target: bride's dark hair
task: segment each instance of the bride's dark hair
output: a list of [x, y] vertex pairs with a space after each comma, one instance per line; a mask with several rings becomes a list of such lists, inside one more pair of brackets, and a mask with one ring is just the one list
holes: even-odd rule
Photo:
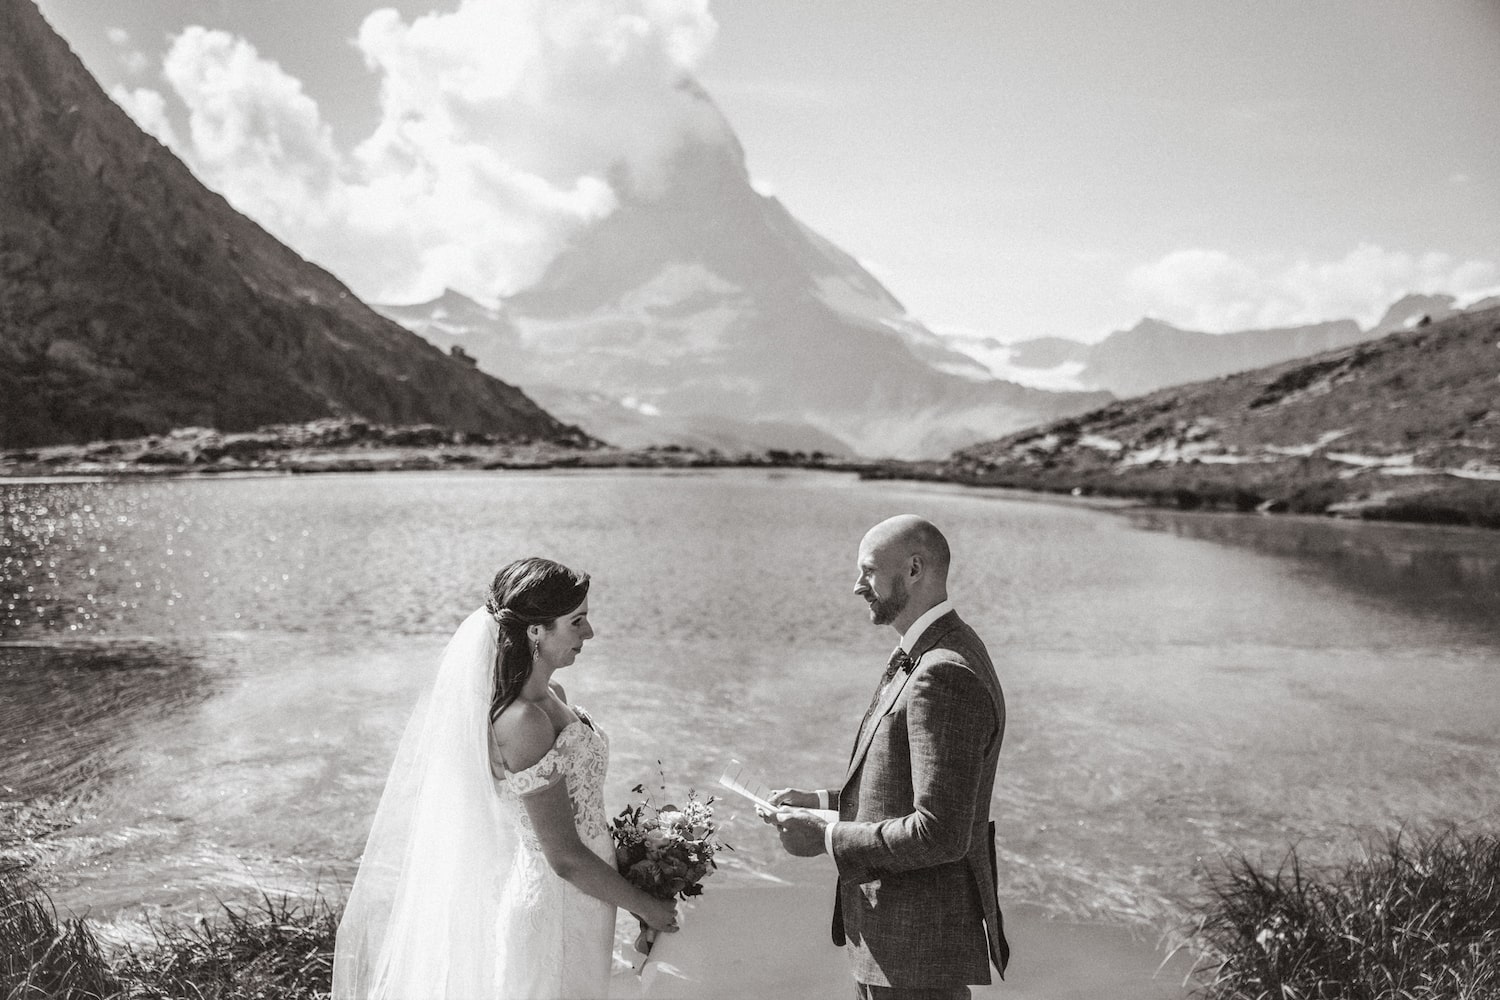
[[574, 571], [554, 561], [537, 557], [528, 557], [511, 562], [497, 573], [490, 587], [486, 608], [499, 625], [499, 638], [494, 667], [493, 688], [489, 713], [491, 723], [517, 698], [533, 670], [533, 649], [527, 638], [527, 627], [539, 624], [550, 629], [554, 621], [579, 607], [587, 596], [590, 578], [587, 573]]

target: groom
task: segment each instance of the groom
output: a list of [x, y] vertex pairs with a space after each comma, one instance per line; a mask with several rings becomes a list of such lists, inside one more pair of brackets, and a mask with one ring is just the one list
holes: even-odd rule
[[[892, 626], [900, 639], [859, 730], [841, 787], [816, 791], [780, 789], [769, 800], [781, 809], [765, 818], [777, 825], [784, 848], [796, 856], [832, 855], [839, 877], [833, 920], [833, 942], [847, 946], [859, 998], [942, 1000], [970, 997], [969, 984], [990, 982], [990, 962], [1003, 975], [1009, 954], [997, 901], [993, 830], [988, 811], [1005, 721], [1004, 697], [984, 643], [953, 609], [947, 595], [949, 545], [936, 527], [922, 518], [904, 514], [876, 524], [860, 542], [856, 594], [868, 603], [871, 623]], [[808, 809], [837, 809], [838, 820], [831, 823]]]

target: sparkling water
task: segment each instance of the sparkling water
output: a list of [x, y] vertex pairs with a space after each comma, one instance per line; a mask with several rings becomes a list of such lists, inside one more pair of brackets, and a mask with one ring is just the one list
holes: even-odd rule
[[[59, 903], [102, 919], [132, 920], [143, 908], [192, 909], [263, 889], [343, 895], [398, 738], [450, 632], [481, 601], [494, 570], [519, 555], [546, 555], [591, 573], [594, 640], [558, 679], [612, 736], [609, 807], [619, 809], [637, 783], [710, 794], [732, 758], [773, 784], [834, 785], [896, 634], [873, 625], [854, 594], [856, 545], [867, 526], [895, 512], [924, 513], [946, 531], [955, 553], [951, 595], [990, 647], [1010, 713], [992, 809], [999, 828], [1001, 897], [1066, 913], [1171, 925], [1228, 852], [1274, 859], [1294, 843], [1310, 858], [1345, 856], [1370, 832], [1448, 821], [1494, 825], [1500, 810], [1500, 535], [1287, 518], [1125, 511], [956, 487], [762, 471], [450, 473], [0, 484], [4, 513], [0, 585], [0, 798], [38, 803], [77, 821], [39, 844]], [[728, 881], [804, 877], [742, 799], [720, 797]]]

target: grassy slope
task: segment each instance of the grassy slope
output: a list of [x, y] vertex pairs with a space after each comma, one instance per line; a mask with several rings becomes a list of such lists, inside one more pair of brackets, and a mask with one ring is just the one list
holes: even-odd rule
[[1163, 390], [957, 452], [941, 470], [944, 476], [981, 484], [1135, 497], [1178, 505], [1346, 513], [1374, 517], [1500, 527], [1500, 308], [1462, 314], [1375, 341], [1271, 367]]

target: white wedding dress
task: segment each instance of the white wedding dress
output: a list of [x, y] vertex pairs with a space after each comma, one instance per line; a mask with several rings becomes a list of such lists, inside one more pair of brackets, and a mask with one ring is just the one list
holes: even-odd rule
[[534, 766], [511, 774], [492, 766], [488, 717], [498, 626], [482, 608], [467, 618], [447, 645], [431, 690], [414, 710], [391, 767], [338, 931], [333, 967], [332, 1000], [511, 1000], [515, 998], [595, 998], [607, 996], [613, 949], [615, 908], [580, 891], [550, 871], [522, 798], [561, 780], [567, 783], [579, 835], [588, 848], [613, 865], [613, 848], [602, 795], [609, 744], [583, 713], [559, 733], [552, 748]]
[[503, 815], [513, 826], [519, 845], [516, 860], [500, 896], [500, 945], [496, 954], [504, 958], [496, 977], [505, 998], [562, 998], [584, 1000], [606, 996], [611, 970], [616, 908], [583, 892], [556, 875], [547, 863], [522, 798], [565, 780], [573, 804], [575, 825], [582, 843], [613, 867], [613, 840], [607, 824], [602, 790], [608, 762], [608, 740], [582, 709], [574, 708], [581, 721], [568, 724], [558, 735], [553, 747], [533, 767], [505, 775], [496, 783]]

